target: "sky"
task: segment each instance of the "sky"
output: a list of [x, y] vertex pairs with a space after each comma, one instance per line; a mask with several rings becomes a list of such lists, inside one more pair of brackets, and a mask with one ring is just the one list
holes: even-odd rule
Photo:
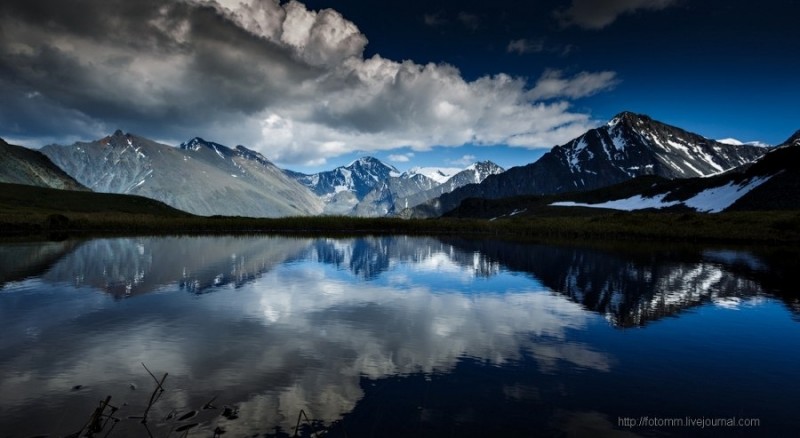
[[403, 170], [416, 166], [461, 167], [480, 160], [491, 160], [506, 168], [532, 162], [555, 145], [562, 144], [628, 109], [713, 139], [729, 138], [778, 144], [800, 128], [800, 40], [796, 29], [800, 0], [725, 1], [675, 0], [433, 0], [429, 1], [295, 0], [3, 0], [0, 7], [0, 138], [30, 147], [96, 140], [120, 129], [174, 146], [196, 136], [227, 145], [245, 144], [284, 168], [310, 173], [343, 165], [360, 156], [372, 155]]

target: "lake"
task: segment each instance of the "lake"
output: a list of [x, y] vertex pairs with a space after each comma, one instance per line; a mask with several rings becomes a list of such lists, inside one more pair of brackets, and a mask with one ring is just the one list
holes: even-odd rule
[[643, 245], [557, 246], [482, 240], [394, 236], [353, 238], [300, 238], [275, 236], [141, 237], [0, 244], [0, 437], [66, 436], [83, 430], [97, 408], [96, 437], [235, 436], [485, 436], [788, 436], [797, 434], [796, 402], [800, 397], [800, 294], [796, 285], [800, 257], [792, 250]]

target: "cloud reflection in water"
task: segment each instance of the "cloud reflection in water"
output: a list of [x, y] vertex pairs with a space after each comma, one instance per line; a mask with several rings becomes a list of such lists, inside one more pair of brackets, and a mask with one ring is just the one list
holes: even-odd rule
[[[499, 265], [474, 252], [464, 253], [433, 239], [413, 239], [400, 242], [380, 238], [343, 241], [270, 238], [139, 238], [100, 240], [85, 243], [26, 286], [37, 293], [18, 295], [19, 324], [6, 324], [10, 340], [32, 327], [39, 327], [36, 341], [29, 343], [9, 341], [2, 353], [2, 374], [0, 381], [0, 403], [40, 415], [64, 409], [62, 405], [92, 405], [107, 392], [128, 403], [130, 412], [142, 407], [142, 394], [126, 391], [130, 382], [143, 389], [153, 385], [139, 363], [144, 362], [159, 373], [169, 372], [168, 391], [152, 411], [154, 418], [164, 418], [171, 408], [195, 409], [213, 394], [240, 407], [240, 419], [233, 421], [201, 417], [212, 430], [217, 421], [232, 433], [253, 433], [280, 428], [291, 431], [299, 408], [326, 425], [349, 413], [363, 396], [362, 379], [451, 372], [465, 357], [492, 366], [512, 364], [526, 354], [535, 358], [542, 373], [555, 370], [559, 364], [604, 372], [610, 370], [610, 358], [585, 344], [568, 341], [568, 331], [584, 329], [590, 316], [581, 306], [543, 288], [535, 280], [500, 272]], [[86, 289], [86, 285], [119, 297], [119, 284], [127, 285], [129, 300], [111, 300]], [[71, 393], [66, 390], [78, 384], [87, 386], [84, 392]], [[176, 293], [179, 289], [214, 293], [199, 295]], [[47, 300], [37, 291], [56, 287]], [[186, 284], [203, 285], [199, 288], [186, 288]], [[378, 256], [369, 256], [378, 247]]]
[[[13, 260], [0, 275], [0, 426], [24, 436], [45, 433], [64, 435], [80, 424], [100, 399], [111, 393], [127, 415], [141, 415], [153, 383], [139, 363], [144, 361], [156, 374], [170, 373], [164, 398], [153, 407], [151, 427], [164, 433], [175, 425], [162, 420], [170, 411], [199, 409], [215, 394], [219, 405], [238, 405], [240, 418], [232, 422], [219, 416], [221, 410], [202, 410], [196, 418], [206, 436], [219, 424], [234, 436], [275, 430], [291, 431], [301, 408], [322, 427], [343, 418], [370, 418], [369, 403], [399, 407], [381, 388], [399, 381], [401, 395], [420, 390], [415, 384], [437, 385], [449, 398], [443, 409], [411, 407], [418, 420], [449, 427], [449, 421], [475, 423], [485, 409], [525, 409], [530, 406], [562, 408], [553, 400], [584, 396], [589, 401], [602, 381], [619, 388], [619, 372], [633, 360], [663, 370], [664, 356], [640, 357], [640, 349], [662, 353], [678, 345], [622, 347], [652, 330], [633, 335], [620, 329], [638, 327], [711, 304], [717, 309], [744, 309], [769, 300], [770, 292], [784, 290], [785, 271], [772, 271], [775, 261], [736, 251], [674, 252], [611, 251], [452, 238], [435, 239], [397, 236], [349, 239], [261, 237], [182, 237], [103, 239], [59, 244], [0, 246], [3, 259]], [[603, 406], [589, 405], [587, 420], [597, 428], [606, 413]], [[118, 433], [133, 435], [143, 432], [135, 420], [119, 425]], [[42, 419], [61, 418], [55, 430], [41, 430]], [[793, 309], [794, 295], [779, 297]], [[479, 394], [487, 400], [459, 401]], [[670, 323], [673, 330], [692, 326]], [[543, 412], [540, 422], [554, 418]]]

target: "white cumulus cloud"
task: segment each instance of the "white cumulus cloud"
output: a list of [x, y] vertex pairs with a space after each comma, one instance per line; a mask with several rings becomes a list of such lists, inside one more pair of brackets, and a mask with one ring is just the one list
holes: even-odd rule
[[536, 100], [541, 99], [564, 98], [573, 99], [590, 96], [604, 90], [612, 88], [618, 83], [615, 72], [605, 71], [596, 73], [582, 72], [570, 78], [565, 78], [560, 70], [546, 70], [538, 80], [534, 88], [527, 93], [528, 98]]
[[477, 157], [475, 155], [467, 154], [459, 158], [454, 160], [449, 160], [448, 163], [455, 165], [461, 166], [463, 167], [471, 165], [477, 161]]
[[393, 162], [409, 162], [414, 155], [414, 153], [408, 153], [404, 154], [390, 154], [388, 157], [389, 160]]

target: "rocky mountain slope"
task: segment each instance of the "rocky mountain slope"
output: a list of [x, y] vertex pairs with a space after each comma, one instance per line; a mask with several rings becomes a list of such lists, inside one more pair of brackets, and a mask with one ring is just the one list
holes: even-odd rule
[[586, 192], [538, 196], [514, 197], [490, 200], [473, 198], [461, 203], [458, 207], [447, 212], [446, 216], [461, 217], [496, 218], [514, 216], [565, 216], [588, 213], [585, 209], [638, 210], [695, 211], [700, 212], [800, 210], [800, 131], [783, 143], [770, 150], [756, 161], [742, 165], [723, 173], [706, 177], [679, 179], [668, 179], [654, 175], [643, 176], [611, 186]]
[[177, 147], [161, 144], [139, 136], [116, 131], [113, 135], [88, 143], [80, 142], [70, 146], [50, 145], [42, 148], [42, 152], [74, 178], [94, 191], [139, 195], [158, 200], [176, 208], [199, 215], [213, 215], [267, 217], [319, 214], [323, 209], [320, 200], [260, 154], [241, 146], [232, 149], [222, 145], [196, 138]]
[[324, 214], [332, 214], [345, 215], [350, 214], [353, 209], [371, 190], [387, 181], [391, 177], [398, 177], [402, 174], [394, 167], [386, 164], [373, 157], [363, 157], [345, 166], [341, 166], [329, 171], [312, 174], [305, 174], [286, 170], [286, 174], [308, 188], [321, 199], [324, 204]]
[[398, 209], [399, 204], [401, 210], [409, 198], [437, 187], [441, 184], [423, 174], [404, 174], [398, 177], [391, 177], [366, 194], [352, 209], [349, 214], [362, 217], [380, 217], [394, 214]]
[[763, 155], [768, 149], [759, 146], [724, 144], [654, 120], [647, 116], [624, 111], [600, 128], [593, 129], [563, 145], [555, 147], [535, 162], [525, 166], [512, 168], [501, 174], [488, 177], [483, 183], [468, 185], [432, 200], [403, 213], [404, 217], [424, 217], [437, 216], [456, 207], [466, 198], [482, 198], [493, 199], [524, 195], [538, 195], [584, 191], [612, 185], [643, 175], [654, 175], [669, 179], [708, 176], [749, 163]]
[[332, 170], [309, 175], [290, 171], [285, 171], [288, 175], [307, 187], [322, 199], [325, 204], [324, 214], [347, 215], [366, 217], [377, 217], [391, 215], [467, 184], [480, 182], [490, 175], [502, 172], [502, 168], [491, 162], [476, 163], [464, 169], [442, 168], [414, 168], [401, 174], [396, 168], [373, 157], [363, 157], [346, 166], [342, 166]]
[[656, 184], [635, 195], [592, 204], [567, 202], [556, 203], [563, 206], [576, 205], [581, 206], [627, 210], [676, 208], [680, 207], [702, 212], [771, 210], [800, 210], [800, 136], [798, 132], [788, 140], [752, 163], [746, 164], [723, 174], [705, 178], [669, 181]]
[[89, 190], [67, 174], [57, 166], [46, 156], [38, 151], [19, 146], [9, 144], [0, 138], [0, 182], [7, 183], [28, 185], [68, 190], [80, 190], [84, 191]]
[[328, 196], [345, 191], [352, 192], [357, 198], [362, 198], [377, 185], [392, 176], [398, 176], [402, 175], [397, 169], [373, 157], [362, 157], [345, 166], [341, 166], [331, 170], [311, 175], [287, 171], [291, 176], [320, 196]]
[[418, 205], [469, 184], [478, 184], [491, 175], [500, 174], [505, 170], [491, 161], [486, 161], [473, 164], [449, 177], [442, 182], [429, 185], [430, 179], [426, 179], [427, 184], [419, 182], [421, 175], [417, 174], [407, 178], [405, 173], [399, 178], [392, 178], [385, 184], [378, 187], [368, 194], [354, 209], [354, 214], [358, 216], [378, 216], [397, 215], [407, 208]]

